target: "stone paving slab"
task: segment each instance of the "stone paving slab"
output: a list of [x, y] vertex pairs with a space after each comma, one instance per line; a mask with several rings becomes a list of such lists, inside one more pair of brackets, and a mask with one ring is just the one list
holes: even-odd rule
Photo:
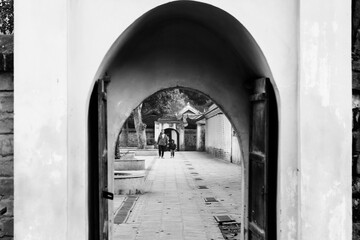
[[[186, 240], [217, 240], [224, 239], [213, 215], [231, 215], [237, 222], [241, 222], [241, 170], [240, 166], [232, 164], [212, 158], [209, 154], [198, 152], [177, 152], [175, 158], [156, 159], [147, 177], [145, 185], [145, 193], [139, 196], [138, 200], [126, 222], [122, 224], [114, 224], [114, 240], [152, 240], [165, 239], [169, 240], [173, 239]], [[206, 204], [204, 198], [211, 197], [215, 198], [220, 202]], [[198, 189], [199, 185], [207, 186], [209, 189]], [[195, 178], [200, 178], [203, 180], [195, 180]], [[193, 169], [189, 169], [189, 163]], [[194, 172], [199, 174], [192, 174]]]

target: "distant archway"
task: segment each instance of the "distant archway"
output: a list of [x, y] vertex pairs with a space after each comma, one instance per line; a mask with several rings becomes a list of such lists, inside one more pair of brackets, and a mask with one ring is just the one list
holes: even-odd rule
[[177, 151], [179, 151], [179, 146], [180, 142], [179, 133], [176, 129], [170, 128], [166, 128], [164, 132], [165, 132], [165, 133], [169, 138], [169, 140], [174, 140], [174, 141], [176, 145]]
[[[266, 239], [276, 239], [277, 211], [276, 199], [277, 185], [278, 111], [277, 90], [270, 70], [266, 60], [260, 48], [245, 27], [230, 15], [222, 10], [207, 4], [191, 1], [179, 1], [162, 5], [146, 13], [131, 25], [115, 42], [106, 55], [96, 75], [96, 79], [102, 79], [106, 72], [112, 79], [108, 86], [107, 100], [108, 104], [108, 147], [109, 171], [111, 171], [116, 139], [119, 131], [133, 109], [149, 96], [164, 89], [179, 87], [193, 89], [203, 93], [212, 99], [223, 111], [232, 124], [237, 134], [242, 149], [244, 178], [244, 202], [248, 209], [244, 208], [243, 217], [243, 226], [248, 230], [249, 238]], [[266, 146], [265, 156], [251, 160], [254, 156], [248, 152], [252, 148], [250, 135], [261, 137], [264, 131], [254, 127], [251, 121], [257, 117], [259, 112], [266, 108], [264, 117], [270, 121], [263, 126], [269, 127], [270, 131], [265, 131], [266, 138], [271, 137], [272, 141], [261, 146]], [[249, 185], [251, 172], [260, 170], [263, 182], [256, 182]], [[250, 198], [255, 203], [249, 202], [249, 196], [254, 187], [255, 198]], [[112, 174], [108, 174], [109, 188], [111, 189]], [[89, 166], [95, 160], [90, 152]], [[255, 107], [254, 102], [264, 101], [265, 103]], [[263, 223], [257, 226], [257, 218], [262, 218]], [[264, 166], [249, 164], [255, 162], [260, 165], [264, 160]], [[252, 213], [259, 210], [264, 212]], [[261, 78], [265, 81], [256, 81]], [[89, 134], [90, 138], [95, 134]], [[251, 209], [252, 204], [255, 208]]]

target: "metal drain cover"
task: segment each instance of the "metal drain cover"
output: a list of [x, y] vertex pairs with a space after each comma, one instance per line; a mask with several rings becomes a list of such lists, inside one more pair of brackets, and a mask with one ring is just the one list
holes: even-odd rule
[[198, 186], [198, 189], [208, 189], [208, 187], [206, 186], [200, 185], [202, 186]]
[[130, 212], [131, 212], [134, 205], [138, 198], [138, 196], [130, 195], [129, 194], [123, 203], [123, 204], [119, 210], [114, 218], [114, 223], [117, 224], [121, 224], [125, 222], [129, 216]]
[[235, 222], [235, 221], [231, 216], [227, 215], [217, 215], [219, 216], [214, 216], [215, 220], [219, 223], [222, 224], [220, 223], [231, 222]]
[[218, 200], [217, 200], [213, 197], [208, 197], [203, 199], [206, 201], [204, 202], [209, 203], [214, 202], [218, 202]]
[[241, 228], [241, 224], [236, 222], [226, 222], [222, 223], [219, 223], [218, 226], [224, 238], [224, 239], [233, 240], [240, 239]]

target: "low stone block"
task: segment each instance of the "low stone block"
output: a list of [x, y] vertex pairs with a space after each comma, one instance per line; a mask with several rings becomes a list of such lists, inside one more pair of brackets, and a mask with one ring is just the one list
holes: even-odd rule
[[0, 92], [0, 112], [13, 112], [14, 99], [13, 92]]
[[0, 194], [3, 196], [8, 197], [13, 196], [14, 192], [14, 182], [12, 177], [0, 177]]
[[4, 207], [6, 208], [6, 212], [2, 215], [5, 216], [13, 216], [13, 204], [14, 200], [13, 197], [9, 197], [11, 198], [3, 199], [0, 201], [0, 207]]
[[359, 156], [356, 162], [356, 172], [359, 176], [360, 174], [360, 156]]
[[2, 238], [0, 234], [1, 240], [14, 240], [13, 236], [3, 236]]
[[353, 71], [355, 71], [360, 72], [360, 59], [358, 60], [352, 61], [352, 67]]
[[5, 218], [0, 218], [0, 237], [1, 235], [6, 236], [13, 236], [14, 234], [14, 221], [12, 217], [3, 217]]
[[13, 82], [14, 77], [13, 73], [1, 73], [0, 76], [0, 91], [13, 91], [14, 89], [14, 80]]
[[143, 193], [145, 187], [145, 183], [144, 176], [140, 177], [134, 177], [130, 176], [127, 178], [115, 178], [114, 181], [114, 193], [118, 195], [128, 195], [139, 194]]
[[158, 154], [158, 149], [137, 149], [135, 152], [135, 156], [157, 156]]
[[135, 151], [120, 151], [120, 159], [124, 159], [126, 160], [131, 159], [135, 159]]
[[12, 72], [13, 70], [13, 53], [3, 53], [1, 54], [0, 55], [0, 71], [3, 72]]
[[9, 135], [0, 135], [0, 155], [4, 157], [7, 156], [13, 155], [13, 135], [11, 134]]
[[14, 122], [13, 113], [4, 113], [0, 114], [0, 134], [6, 134], [13, 133], [14, 131]]
[[13, 156], [9, 156], [7, 157], [0, 157], [0, 177], [13, 177], [14, 175], [14, 167]]
[[134, 159], [130, 160], [121, 160], [123, 159], [114, 162], [114, 170], [122, 171], [143, 170], [145, 169], [145, 160]]
[[351, 239], [359, 239], [360, 237], [360, 223], [353, 223], [353, 238]]

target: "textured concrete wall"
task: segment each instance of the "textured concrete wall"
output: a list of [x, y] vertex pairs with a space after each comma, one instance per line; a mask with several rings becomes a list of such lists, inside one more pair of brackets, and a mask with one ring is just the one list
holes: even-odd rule
[[[14, 148], [13, 139], [14, 126], [13, 128], [14, 108], [14, 89], [13, 85], [14, 81], [13, 70], [13, 36], [0, 36], [0, 43], [2, 47], [0, 51], [0, 210], [6, 209], [6, 213], [0, 214], [0, 239], [13, 239], [13, 233], [14, 223], [13, 216], [14, 184], [14, 159], [13, 152]], [[6, 45], [11, 45], [8, 50]]]

